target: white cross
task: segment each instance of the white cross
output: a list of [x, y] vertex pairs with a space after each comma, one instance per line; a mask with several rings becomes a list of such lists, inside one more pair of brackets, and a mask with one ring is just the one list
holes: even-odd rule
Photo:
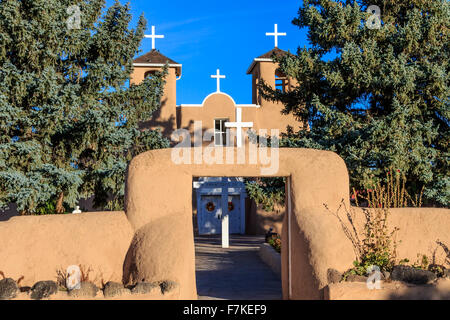
[[211, 78], [216, 78], [217, 80], [217, 92], [220, 92], [220, 79], [223, 79], [227, 77], [223, 75], [220, 75], [220, 71], [221, 70], [217, 69], [216, 75], [211, 75]]
[[150, 35], [144, 35], [145, 38], [151, 38], [152, 40], [152, 49], [155, 49], [155, 39], [158, 38], [164, 38], [164, 35], [156, 35], [155, 32], [155, 26], [152, 26], [151, 31], [152, 29], [152, 34]]
[[275, 26], [274, 31], [273, 33], [266, 33], [266, 36], [274, 36], [275, 40], [275, 47], [278, 47], [278, 36], [286, 36], [286, 33], [278, 33], [278, 28], [277, 24], [273, 25]]
[[242, 122], [242, 108], [236, 108], [236, 122], [225, 122], [225, 126], [229, 128], [236, 128], [237, 132], [236, 133], [237, 143], [237, 147], [242, 147], [242, 128], [249, 128], [253, 127], [253, 122]]
[[224, 79], [226, 78], [225, 76], [220, 74], [220, 70], [218, 69], [217, 68], [217, 73], [210, 76], [212, 77], [210, 78], [217, 79], [217, 92], [220, 92], [220, 79]]

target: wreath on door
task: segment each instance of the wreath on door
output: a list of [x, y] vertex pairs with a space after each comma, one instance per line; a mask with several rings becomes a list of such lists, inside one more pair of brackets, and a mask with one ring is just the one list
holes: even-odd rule
[[229, 201], [228, 204], [228, 209], [229, 211], [233, 211], [234, 207], [234, 205], [232, 201]]
[[212, 212], [215, 208], [214, 204], [213, 202], [209, 202], [206, 204], [206, 208], [208, 212]]

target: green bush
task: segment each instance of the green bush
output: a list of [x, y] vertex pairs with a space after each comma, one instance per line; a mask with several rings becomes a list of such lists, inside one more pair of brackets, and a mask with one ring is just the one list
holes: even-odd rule
[[281, 237], [278, 235], [272, 235], [267, 241], [267, 243], [273, 247], [278, 253], [281, 253]]
[[[50, 199], [52, 200], [49, 200], [42, 205], [38, 206], [35, 211], [34, 214], [39, 215], [45, 215], [56, 214], [56, 200], [54, 199]], [[70, 208], [68, 208], [65, 204], [64, 206], [65, 212], [63, 213], [68, 213], [70, 212]]]
[[273, 211], [275, 204], [284, 205], [285, 193], [285, 178], [276, 177], [274, 178], [259, 178], [255, 180], [246, 181], [246, 191], [249, 197], [257, 203], [255, 204], [261, 205], [265, 211]]

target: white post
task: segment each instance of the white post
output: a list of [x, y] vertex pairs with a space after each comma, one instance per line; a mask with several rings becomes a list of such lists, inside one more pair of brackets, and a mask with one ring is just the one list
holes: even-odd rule
[[222, 248], [229, 248], [229, 224], [228, 205], [229, 198], [228, 195], [228, 187], [222, 187]]
[[81, 213], [83, 211], [81, 211], [79, 206], [76, 206], [75, 210], [72, 211], [73, 214]]

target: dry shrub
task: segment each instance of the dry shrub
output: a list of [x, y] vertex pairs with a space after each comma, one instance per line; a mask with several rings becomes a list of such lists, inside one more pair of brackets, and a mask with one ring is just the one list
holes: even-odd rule
[[[78, 266], [80, 270], [80, 280], [81, 282], [85, 282], [90, 281], [96, 283], [99, 278], [102, 285], [103, 288], [105, 283], [102, 272], [100, 272], [92, 279], [90, 279], [90, 275], [94, 272], [91, 266], [87, 266], [80, 264]], [[56, 270], [56, 275], [57, 283], [60, 288], [64, 290], [68, 290], [66, 282], [69, 275], [68, 275], [66, 270], [61, 267], [60, 268]]]
[[[326, 204], [323, 204], [339, 221], [346, 237], [351, 241], [356, 257], [356, 261], [354, 261], [354, 267], [347, 271], [346, 274], [355, 274], [364, 275], [368, 267], [375, 265], [379, 267], [381, 271], [389, 271], [393, 268], [396, 257], [396, 249], [397, 245], [395, 239], [395, 235], [399, 228], [395, 228], [390, 232], [387, 222], [389, 213], [388, 208], [362, 208], [364, 216], [364, 225], [362, 229], [358, 227], [355, 220], [357, 211], [352, 208], [347, 208], [343, 199], [340, 205], [336, 212], [331, 212]], [[341, 218], [339, 213], [342, 208], [344, 208], [346, 218], [348, 222], [346, 222]]]
[[[20, 282], [25, 278], [23, 275], [19, 277], [17, 281], [14, 282], [16, 282], [18, 286], [20, 286]], [[0, 271], [0, 274], [4, 280], [6, 277], [3, 271]]]
[[444, 251], [446, 255], [445, 262], [449, 267], [450, 265], [450, 250], [447, 245], [442, 242], [438, 239], [436, 242]]
[[395, 170], [389, 170], [386, 175], [386, 184], [377, 183], [376, 182], [372, 189], [367, 189], [365, 193], [367, 195], [359, 194], [353, 187], [353, 197], [356, 201], [356, 205], [359, 206], [358, 197], [359, 197], [367, 201], [367, 206], [373, 208], [395, 208], [412, 206], [411, 207], [422, 207], [422, 201], [424, 188], [422, 186], [421, 192], [411, 197], [406, 188], [406, 176], [400, 173], [400, 170], [396, 170], [395, 174], [391, 173]]
[[85, 266], [80, 264], [79, 266], [81, 274], [81, 282], [84, 282], [89, 281], [89, 273], [93, 272], [92, 268], [90, 266], [88, 267]]
[[16, 282], [19, 287], [20, 287], [20, 283], [24, 278], [23, 274], [21, 277], [20, 276]]
[[68, 277], [66, 270], [61, 267], [60, 268], [56, 270], [56, 275], [57, 273], [56, 280], [57, 284], [59, 288], [68, 290], [67, 289], [66, 281]]

